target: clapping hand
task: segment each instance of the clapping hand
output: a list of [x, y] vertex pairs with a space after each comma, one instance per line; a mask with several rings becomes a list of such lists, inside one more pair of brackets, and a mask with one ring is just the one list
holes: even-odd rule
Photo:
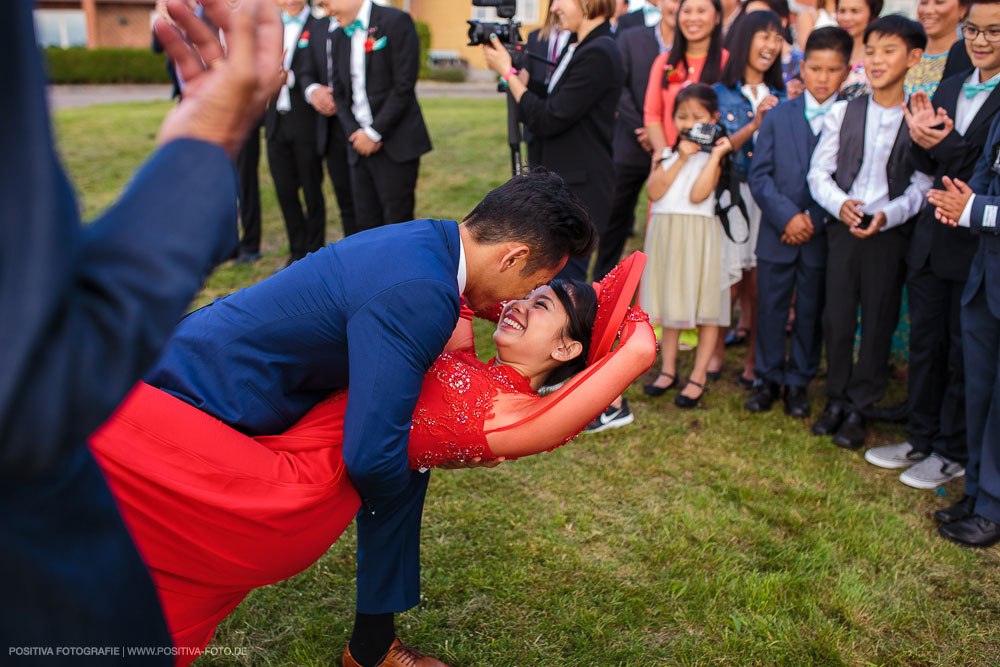
[[945, 176], [941, 179], [946, 190], [931, 189], [927, 194], [928, 201], [935, 206], [935, 217], [943, 223], [952, 227], [956, 227], [969, 200], [974, 193], [968, 185], [962, 181]]
[[921, 91], [916, 93], [911, 97], [909, 107], [905, 104], [901, 107], [913, 142], [925, 149], [932, 148], [942, 141], [954, 128], [954, 123], [943, 108], [935, 109], [926, 93]]
[[193, 138], [220, 145], [234, 158], [251, 127], [263, 114], [266, 103], [281, 86], [283, 26], [277, 9], [271, 0], [243, 0], [237, 9], [231, 10], [226, 0], [202, 0], [201, 4], [206, 17], [221, 30], [226, 44], [224, 49], [217, 31], [213, 30], [181, 0], [168, 0], [166, 8], [173, 25], [163, 18], [157, 19], [154, 29], [157, 38], [174, 63], [185, 84], [182, 101], [163, 119], [158, 138], [160, 146], [177, 138]]

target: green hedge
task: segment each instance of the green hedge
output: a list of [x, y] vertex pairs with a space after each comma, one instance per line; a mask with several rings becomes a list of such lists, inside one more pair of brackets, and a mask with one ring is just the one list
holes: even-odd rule
[[445, 82], [463, 82], [467, 81], [468, 75], [467, 70], [461, 67], [445, 67], [441, 68], [431, 68], [425, 78], [429, 80]]
[[171, 83], [167, 73], [165, 55], [154, 53], [149, 49], [105, 48], [95, 49], [50, 47], [44, 50], [49, 79], [52, 83], [67, 84], [153, 83]]
[[418, 78], [427, 78], [429, 71], [429, 52], [431, 41], [431, 32], [428, 24], [424, 21], [416, 20], [415, 25], [418, 36], [419, 44], [419, 59], [420, 65]]

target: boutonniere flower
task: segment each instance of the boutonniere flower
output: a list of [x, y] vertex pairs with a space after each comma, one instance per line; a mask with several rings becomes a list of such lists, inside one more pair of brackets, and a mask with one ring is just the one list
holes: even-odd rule
[[383, 49], [387, 44], [387, 37], [385, 36], [375, 39], [370, 35], [366, 38], [364, 46], [366, 54]]
[[675, 67], [668, 67], [665, 72], [664, 78], [667, 84], [673, 84], [680, 83], [686, 80], [688, 74], [682, 64], [681, 66]]
[[309, 41], [310, 34], [308, 30], [304, 30], [301, 34], [297, 44], [298, 48], [304, 48], [308, 45]]

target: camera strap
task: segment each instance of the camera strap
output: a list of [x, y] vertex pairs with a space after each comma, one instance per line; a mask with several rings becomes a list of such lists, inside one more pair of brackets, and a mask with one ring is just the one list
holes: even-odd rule
[[[750, 216], [739, 189], [740, 180], [737, 176], [737, 170], [728, 155], [716, 189], [716, 213], [727, 237], [735, 243], [740, 244], [748, 243], [750, 236]], [[738, 241], [733, 235], [729, 215], [733, 208], [737, 208], [742, 215], [747, 225], [746, 237]], [[730, 195], [730, 203], [725, 206], [721, 205], [722, 195], [728, 191]]]

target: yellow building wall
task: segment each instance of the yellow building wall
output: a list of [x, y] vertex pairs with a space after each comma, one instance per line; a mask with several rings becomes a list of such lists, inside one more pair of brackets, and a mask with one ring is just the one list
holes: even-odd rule
[[[414, 19], [426, 22], [430, 28], [431, 36], [431, 49], [457, 51], [469, 64], [471, 69], [486, 69], [481, 46], [468, 47], [468, 21], [473, 15], [471, 0], [409, 0], [409, 12]], [[521, 28], [521, 39], [526, 39], [528, 33], [538, 27], [542, 21], [542, 16], [538, 16], [531, 22], [525, 21]], [[538, 0], [538, 15], [544, 12], [548, 4], [546, 0]], [[406, 2], [392, 2], [405, 8]]]

